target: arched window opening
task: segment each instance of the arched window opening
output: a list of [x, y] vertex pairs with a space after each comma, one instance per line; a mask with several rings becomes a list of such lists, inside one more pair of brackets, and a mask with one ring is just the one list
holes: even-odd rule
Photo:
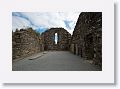
[[55, 40], [54, 38], [55, 44], [57, 44], [58, 40], [58, 35], [59, 34], [55, 33]]

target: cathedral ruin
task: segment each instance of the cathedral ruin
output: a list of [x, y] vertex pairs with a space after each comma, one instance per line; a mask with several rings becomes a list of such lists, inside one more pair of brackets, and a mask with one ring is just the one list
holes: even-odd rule
[[47, 30], [40, 35], [37, 35], [32, 28], [24, 29], [19, 30], [21, 31], [16, 30], [15, 32], [12, 32], [12, 54], [13, 60], [19, 58], [29, 56], [29, 55], [45, 51], [54, 51], [52, 50], [59, 51], [69, 51], [74, 54], [79, 56], [85, 60], [92, 60], [92, 63], [101, 67], [102, 67], [102, 12], [81, 12], [79, 16], [76, 24], [72, 36], [66, 29], [57, 27], [55, 28], [51, 28]]

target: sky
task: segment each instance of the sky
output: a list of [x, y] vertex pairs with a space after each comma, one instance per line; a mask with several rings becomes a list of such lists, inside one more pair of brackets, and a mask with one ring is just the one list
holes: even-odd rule
[[45, 31], [50, 28], [55, 27], [53, 28], [57, 27], [61, 27], [65, 29], [66, 29], [71, 35], [73, 31], [75, 26], [80, 13], [81, 12], [12, 12], [12, 28], [13, 32], [17, 29], [25, 28], [30, 27], [31, 27], [35, 30], [41, 33]]

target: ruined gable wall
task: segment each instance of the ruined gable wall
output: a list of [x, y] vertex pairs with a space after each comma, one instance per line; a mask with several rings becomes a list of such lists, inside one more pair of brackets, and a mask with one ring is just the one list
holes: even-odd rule
[[[45, 50], [69, 50], [70, 41], [71, 37], [71, 34], [68, 32], [66, 32], [68, 31], [63, 28], [51, 28], [49, 29], [41, 35], [44, 35], [44, 44], [45, 48], [44, 46]], [[58, 35], [58, 41], [56, 45], [55, 43], [55, 39], [54, 41], [55, 37], [55, 33], [59, 34]]]

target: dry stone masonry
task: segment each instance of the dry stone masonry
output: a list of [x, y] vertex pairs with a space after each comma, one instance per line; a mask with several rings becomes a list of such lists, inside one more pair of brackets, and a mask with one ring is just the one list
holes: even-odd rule
[[15, 59], [27, 56], [32, 54], [37, 53], [44, 50], [42, 48], [41, 46], [43, 46], [41, 42], [40, 38], [35, 32], [32, 28], [27, 28], [29, 29], [20, 29], [20, 31], [18, 30], [15, 31], [17, 32], [13, 32], [12, 35], [12, 53], [13, 59]]
[[100, 66], [102, 66], [102, 13], [100, 12], [82, 12], [79, 16], [79, 17], [74, 30], [71, 41], [71, 48], [70, 48], [71, 50], [74, 54], [79, 55], [85, 59], [88, 60], [92, 60], [94, 64], [96, 64]]
[[[44, 49], [47, 50], [69, 50], [70, 46], [71, 35], [68, 31], [63, 28], [51, 28], [49, 29], [42, 34], [42, 38], [44, 39]], [[59, 42], [55, 43], [55, 36], [56, 32], [58, 37], [57, 36], [57, 41]]]

